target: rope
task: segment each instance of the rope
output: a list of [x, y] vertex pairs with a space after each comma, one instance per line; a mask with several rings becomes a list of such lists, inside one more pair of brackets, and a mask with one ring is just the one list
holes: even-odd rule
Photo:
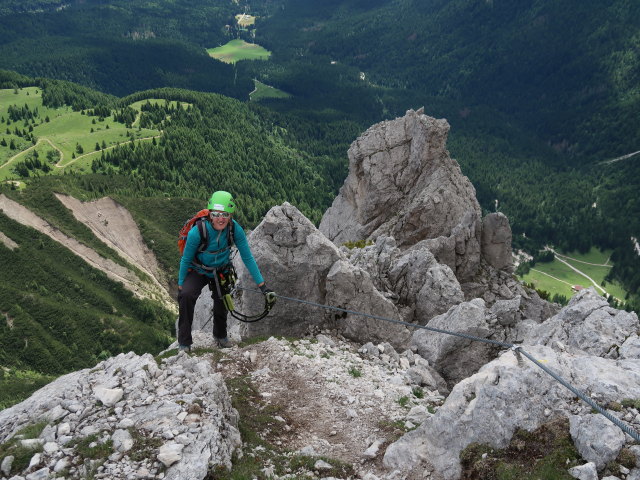
[[[640, 442], [640, 434], [611, 414], [582, 392], [571, 385], [559, 375], [541, 363], [528, 353], [523, 350], [521, 346], [514, 344], [457, 332], [450, 331], [402, 321], [341, 308], [284, 296], [278, 294], [277, 298], [321, 308], [388, 322], [402, 325], [413, 328], [418, 328], [449, 335], [499, 346], [512, 350], [516, 356], [519, 366], [522, 366], [521, 353], [523, 355], [586, 403], [604, 416], [623, 431], [629, 435], [636, 441]], [[257, 290], [236, 286], [237, 289], [256, 293], [262, 293]]]

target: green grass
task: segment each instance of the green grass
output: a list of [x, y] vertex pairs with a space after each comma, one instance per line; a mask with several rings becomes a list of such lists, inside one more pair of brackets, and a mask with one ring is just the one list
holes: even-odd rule
[[[521, 278], [522, 282], [533, 284], [536, 289], [547, 291], [552, 295], [557, 294], [563, 295], [569, 298], [575, 293], [572, 289], [573, 284], [588, 287], [594, 285], [587, 279], [556, 258], [552, 263], [537, 263], [532, 270]], [[611, 295], [620, 300], [625, 298], [626, 292], [615, 282], [603, 282], [611, 268], [607, 266], [598, 266], [607, 264], [611, 265], [609, 259], [611, 252], [610, 250], [601, 251], [594, 247], [586, 254], [580, 254], [576, 252], [560, 253], [560, 258], [592, 278], [596, 283]], [[597, 292], [602, 295], [602, 291], [596, 287]]]
[[[91, 173], [91, 162], [101, 155], [101, 150], [96, 150], [96, 143], [102, 148], [109, 149], [118, 145], [151, 138], [160, 135], [160, 131], [153, 129], [140, 129], [135, 126], [137, 121], [128, 129], [124, 124], [116, 122], [112, 116], [103, 119], [75, 112], [69, 106], [54, 109], [42, 106], [42, 91], [36, 87], [18, 89], [17, 95], [13, 89], [0, 90], [0, 142], [4, 139], [7, 146], [0, 145], [0, 181], [19, 178], [14, 171], [15, 165], [32, 157], [36, 150], [41, 161], [46, 161], [51, 169], [51, 174], [60, 174], [70, 170], [79, 173]], [[37, 108], [39, 115], [27, 124], [22, 120], [10, 122], [7, 109], [13, 105], [20, 107], [27, 105], [32, 112]], [[33, 135], [38, 141], [35, 147], [30, 140], [15, 134], [15, 128]], [[137, 102], [131, 106], [138, 111], [143, 102]], [[55, 160], [47, 159], [49, 152], [55, 156]], [[9, 148], [12, 140], [15, 144], [15, 149]]]
[[7, 408], [20, 402], [56, 378], [54, 375], [47, 375], [28, 370], [10, 369], [0, 370], [0, 410]]
[[224, 62], [233, 64], [241, 60], [265, 60], [269, 58], [271, 54], [271, 52], [256, 44], [251, 44], [239, 39], [235, 39], [222, 46], [214, 48], [207, 49], [208, 54], [212, 57]]
[[258, 101], [262, 99], [269, 98], [290, 98], [291, 95], [283, 91], [271, 86], [265, 84], [259, 81], [254, 79], [254, 83], [255, 87], [254, 91], [250, 93], [250, 100], [254, 101]]
[[20, 443], [20, 439], [31, 439], [38, 438], [44, 428], [48, 424], [45, 422], [37, 422], [39, 423], [29, 425], [25, 427], [18, 432], [11, 439], [0, 445], [0, 458], [4, 458], [9, 455], [14, 456], [14, 460], [10, 470], [9, 475], [23, 471], [28, 465], [34, 454], [43, 451], [42, 445], [32, 449], [32, 448], [23, 447]]
[[502, 450], [495, 449], [487, 445], [475, 443], [471, 444], [461, 452], [460, 457], [463, 468], [462, 480], [481, 478], [488, 480], [572, 480], [567, 471], [571, 467], [580, 464], [580, 457], [576, 450], [570, 437], [567, 419], [559, 419], [542, 426], [533, 432], [518, 430], [514, 435], [508, 447]]
[[[99, 434], [92, 434], [82, 439], [74, 441], [69, 445], [76, 448], [74, 449], [78, 455], [85, 459], [100, 460], [105, 460], [114, 452], [113, 447], [113, 443], [111, 439], [101, 443]], [[96, 444], [92, 446], [93, 442]]]

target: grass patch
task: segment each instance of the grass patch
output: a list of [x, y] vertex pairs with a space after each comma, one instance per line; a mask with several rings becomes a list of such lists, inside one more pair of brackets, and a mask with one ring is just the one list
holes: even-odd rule
[[76, 453], [84, 459], [103, 460], [108, 458], [114, 452], [112, 439], [102, 442], [100, 440], [100, 434], [92, 434], [82, 439], [70, 442], [70, 446], [75, 448]]
[[258, 101], [267, 98], [290, 98], [291, 95], [283, 91], [271, 86], [265, 84], [259, 81], [254, 79], [254, 84], [255, 88], [250, 94], [250, 100], [254, 101]]
[[409, 401], [409, 397], [407, 396], [401, 396], [397, 401], [400, 406], [405, 407], [408, 405]]
[[162, 353], [155, 356], [154, 358], [159, 367], [162, 365], [162, 360], [172, 357], [178, 354], [178, 350], [177, 348], [175, 349], [170, 349]]
[[623, 407], [630, 408], [634, 408], [640, 410], [640, 399], [623, 399], [621, 403]]
[[460, 458], [463, 469], [462, 480], [468, 480], [481, 478], [487, 480], [569, 480], [574, 479], [568, 473], [568, 469], [581, 463], [581, 458], [574, 446], [569, 433], [568, 419], [563, 418], [549, 422], [531, 433], [520, 429], [515, 433], [509, 445], [506, 449], [499, 450], [483, 444], [473, 443], [460, 453]]
[[[73, 171], [77, 173], [91, 173], [91, 163], [102, 154], [102, 150], [107, 150], [121, 144], [129, 143], [160, 135], [160, 130], [145, 128], [137, 128], [142, 102], [137, 102], [133, 107], [138, 113], [136, 120], [129, 126], [116, 121], [113, 115], [104, 118], [84, 114], [80, 111], [74, 111], [68, 106], [57, 108], [44, 107], [42, 103], [42, 90], [36, 86], [16, 90], [10, 89], [0, 90], [0, 170], [0, 181], [10, 179], [18, 180], [24, 173], [16, 170], [21, 163], [39, 161], [43, 166], [29, 170], [29, 175], [61, 174]], [[8, 112], [10, 107], [16, 106], [22, 109], [26, 104], [32, 115], [28, 118], [11, 121]]]
[[362, 376], [362, 372], [358, 369], [357, 368], [352, 366], [348, 371], [348, 372], [352, 377], [357, 378], [361, 377]]
[[[547, 263], [537, 263], [530, 272], [519, 278], [525, 283], [532, 284], [536, 289], [549, 292], [552, 296], [556, 294], [569, 298], [575, 293], [572, 289], [573, 284], [588, 287], [593, 285], [586, 277], [581, 275], [559, 260], [563, 260], [570, 265], [583, 272], [594, 280], [598, 286], [603, 288], [611, 295], [620, 300], [625, 298], [626, 292], [617, 282], [605, 282], [605, 277], [611, 269], [610, 250], [601, 251], [594, 247], [586, 254], [581, 254], [576, 252], [560, 253], [554, 261]], [[597, 292], [602, 295], [602, 291], [596, 287]]]
[[207, 49], [208, 54], [212, 57], [223, 62], [233, 64], [241, 60], [267, 60], [272, 53], [259, 45], [248, 43], [240, 39], [235, 39], [222, 46], [214, 48]]
[[128, 430], [134, 441], [133, 447], [126, 454], [134, 461], [141, 461], [155, 457], [159, 448], [164, 442], [159, 438], [150, 437], [145, 435], [145, 432], [130, 428]]
[[420, 387], [414, 387], [412, 390], [413, 395], [417, 398], [421, 399], [424, 398], [424, 390]]
[[30, 424], [19, 431], [8, 441], [0, 445], [0, 459], [10, 455], [15, 457], [9, 475], [21, 472], [28, 467], [30, 461], [34, 454], [43, 451], [42, 443], [34, 448], [22, 446], [21, 440], [38, 438], [47, 424], [46, 420], [34, 424]]

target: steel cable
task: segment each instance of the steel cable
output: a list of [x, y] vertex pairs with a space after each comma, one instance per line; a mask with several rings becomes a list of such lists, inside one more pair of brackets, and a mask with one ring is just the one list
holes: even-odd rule
[[[512, 350], [521, 365], [519, 353], [523, 355], [583, 401], [596, 410], [624, 432], [631, 436], [636, 441], [640, 442], [640, 434], [631, 428], [616, 417], [612, 415], [585, 394], [574, 387], [552, 370], [541, 363], [524, 350], [519, 345], [452, 331], [402, 321], [389, 318], [322, 304], [285, 296], [277, 294], [277, 298], [329, 310], [337, 311], [406, 326], [412, 328], [424, 329], [435, 332], [495, 345]], [[258, 290], [236, 286], [237, 289], [250, 292], [262, 293]]]

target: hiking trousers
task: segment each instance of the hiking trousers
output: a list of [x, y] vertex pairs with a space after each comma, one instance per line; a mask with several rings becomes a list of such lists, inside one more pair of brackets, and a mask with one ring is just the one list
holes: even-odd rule
[[227, 338], [227, 311], [221, 299], [218, 294], [216, 287], [209, 283], [214, 280], [191, 270], [187, 275], [179, 292], [178, 297], [179, 310], [178, 331], [178, 345], [191, 346], [193, 341], [191, 332], [196, 302], [202, 291], [205, 285], [209, 285], [212, 292], [213, 304], [213, 335], [217, 338]]

